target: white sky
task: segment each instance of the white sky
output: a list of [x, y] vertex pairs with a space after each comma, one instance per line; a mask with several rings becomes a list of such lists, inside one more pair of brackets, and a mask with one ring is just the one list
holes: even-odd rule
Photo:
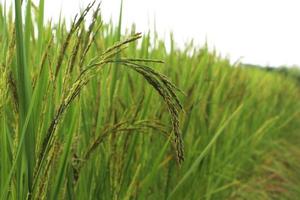
[[[153, 28], [154, 18], [156, 22], [156, 28], [161, 38], [167, 38], [169, 32], [172, 31], [177, 42], [181, 47], [189, 39], [193, 38], [196, 43], [201, 45], [207, 40], [210, 47], [215, 49], [224, 56], [229, 56], [233, 62], [242, 57], [243, 62], [256, 64], [277, 66], [282, 65], [300, 65], [300, 0], [180, 0], [124, 0], [123, 17], [123, 28], [129, 28], [133, 22], [137, 24], [137, 31], [146, 33], [149, 28]], [[57, 19], [61, 10], [64, 16], [70, 18], [76, 14], [78, 10], [88, 4], [91, 0], [46, 0], [45, 11], [46, 17]], [[105, 21], [109, 21], [111, 17], [116, 24], [117, 23], [119, 12], [120, 0], [102, 0], [102, 15]], [[7, 0], [7, 2], [12, 2], [12, 0]]]

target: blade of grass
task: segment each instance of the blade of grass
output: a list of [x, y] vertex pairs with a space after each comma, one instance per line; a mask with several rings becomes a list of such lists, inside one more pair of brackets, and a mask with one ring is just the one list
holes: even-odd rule
[[[115, 63], [115, 67], [111, 70], [113, 70], [112, 77], [110, 92], [111, 92], [110, 97], [110, 103], [112, 106], [112, 103], [115, 92], [117, 86], [117, 82], [119, 78], [119, 67], [118, 69], [119, 63]], [[120, 10], [119, 15], [119, 22], [118, 26], [117, 33], [115, 41], [120, 41], [121, 39], [121, 32], [123, 9], [123, 0], [121, 0]], [[116, 55], [116, 59], [118, 59], [120, 58], [120, 54], [119, 53]]]
[[[20, 118], [19, 122], [20, 126], [18, 127], [23, 127], [28, 110], [31, 99], [32, 92], [31, 83], [29, 76], [29, 70], [27, 64], [27, 59], [26, 55], [29, 55], [29, 52], [26, 52], [23, 33], [23, 28], [21, 6], [21, 0], [15, 0], [15, 16], [16, 38], [17, 62], [18, 67], [17, 68], [17, 72], [18, 76], [17, 80], [17, 84], [19, 100], [19, 110]], [[28, 128], [26, 132], [26, 135], [24, 148], [26, 156], [26, 162], [28, 163], [25, 170], [27, 171], [26, 176], [28, 186], [28, 190], [30, 194], [30, 189], [32, 185], [33, 169], [34, 163], [35, 157], [34, 159], [35, 154], [34, 149], [35, 145], [33, 141], [35, 135], [31, 132], [32, 128], [31, 120], [30, 119]], [[25, 28], [26, 31], [30, 31], [29, 30]], [[30, 34], [25, 33], [26, 36]], [[18, 132], [21, 133], [21, 130]]]

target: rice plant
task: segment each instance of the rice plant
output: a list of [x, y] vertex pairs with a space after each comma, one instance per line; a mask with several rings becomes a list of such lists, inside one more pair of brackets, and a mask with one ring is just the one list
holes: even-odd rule
[[[0, 177], [0, 199], [7, 199], [277, 199], [296, 199], [299, 194], [299, 155], [300, 150], [297, 146], [300, 117], [299, 85], [292, 77], [276, 73], [233, 65], [227, 60], [208, 50], [207, 46], [197, 48], [191, 43], [182, 49], [176, 48], [176, 42], [171, 38], [171, 50], [151, 31], [144, 35], [136, 31], [134, 26], [125, 34], [121, 34], [122, 6], [118, 26], [103, 22], [100, 15], [101, 5], [94, 1], [75, 17], [69, 28], [63, 18], [56, 24], [49, 22], [44, 23], [44, 0], [37, 5], [28, 0], [16, 0], [10, 10], [0, 4]], [[91, 16], [91, 20], [87, 21], [87, 16]]]

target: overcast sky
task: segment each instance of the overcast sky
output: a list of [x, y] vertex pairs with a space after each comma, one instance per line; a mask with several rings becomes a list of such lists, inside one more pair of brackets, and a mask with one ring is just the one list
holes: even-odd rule
[[[161, 38], [166, 38], [172, 30], [177, 42], [181, 47], [189, 39], [193, 38], [196, 43], [200, 45], [207, 40], [210, 47], [215, 49], [224, 56], [229, 56], [233, 62], [241, 57], [243, 62], [264, 65], [291, 65], [295, 64], [300, 65], [300, 0], [124, 0], [123, 21], [123, 28], [128, 27], [135, 22], [137, 26], [137, 31], [145, 32], [152, 27], [155, 18], [157, 30]], [[65, 18], [70, 18], [78, 12], [79, 8], [83, 8], [90, 0], [46, 0], [45, 15], [49, 18], [57, 19], [61, 10]], [[116, 24], [119, 12], [120, 0], [102, 0], [102, 14], [105, 22], [112, 18]], [[12, 2], [12, 0], [7, 0], [7, 2]]]

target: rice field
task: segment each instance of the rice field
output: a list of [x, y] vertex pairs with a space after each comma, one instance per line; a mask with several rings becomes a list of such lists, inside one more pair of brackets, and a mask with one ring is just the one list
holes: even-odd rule
[[[4, 5], [0, 6], [0, 199], [76, 199], [80, 200], [95, 199], [181, 199], [197, 200], [240, 199], [260, 200], [277, 199], [297, 199], [300, 195], [300, 135], [300, 86], [295, 78], [257, 68], [244, 67], [238, 63], [233, 64], [205, 46], [201, 48], [195, 47], [192, 42], [183, 49], [178, 47], [172, 38], [169, 47], [151, 30], [145, 34], [139, 33], [133, 25], [125, 34], [121, 34], [122, 14], [117, 26], [101, 21], [101, 6], [94, 2], [76, 16], [69, 27], [63, 18], [56, 24], [49, 22], [44, 23], [44, 0], [35, 5], [29, 0], [25, 1], [15, 0], [14, 6], [7, 10]], [[86, 20], [86, 16], [91, 16], [91, 20]]]

